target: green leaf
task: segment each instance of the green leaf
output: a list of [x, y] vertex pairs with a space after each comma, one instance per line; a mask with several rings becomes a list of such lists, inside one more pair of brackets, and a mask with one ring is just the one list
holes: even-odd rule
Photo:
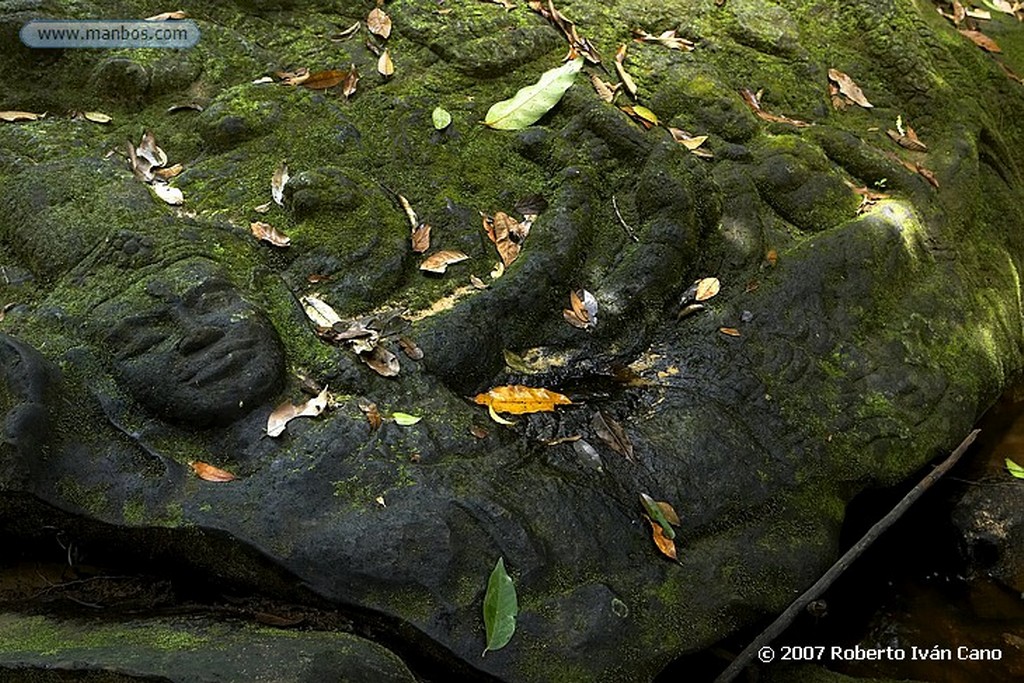
[[410, 426], [419, 422], [423, 418], [400, 412], [393, 412], [392, 417], [396, 423], [402, 426]]
[[641, 501], [647, 513], [652, 520], [662, 527], [663, 535], [670, 540], [675, 539], [675, 533], [661, 508], [656, 501], [646, 494], [642, 493], [640, 495]]
[[433, 126], [438, 130], [442, 130], [446, 128], [451, 124], [452, 120], [451, 114], [446, 110], [439, 106], [434, 109], [432, 113], [432, 118]]
[[1024, 467], [1019, 465], [1008, 457], [1005, 461], [1006, 467], [1011, 475], [1017, 478], [1024, 479]]
[[505, 569], [503, 558], [499, 558], [490, 576], [483, 604], [483, 614], [486, 631], [486, 647], [482, 656], [488, 651], [495, 651], [505, 646], [514, 634], [516, 617], [518, 613], [518, 604], [514, 584]]
[[567, 89], [573, 84], [576, 75], [580, 70], [585, 60], [578, 58], [559, 67], [546, 71], [535, 84], [520, 89], [513, 98], [496, 103], [488, 111], [484, 121], [484, 125], [501, 130], [520, 130], [534, 123], [558, 103]]

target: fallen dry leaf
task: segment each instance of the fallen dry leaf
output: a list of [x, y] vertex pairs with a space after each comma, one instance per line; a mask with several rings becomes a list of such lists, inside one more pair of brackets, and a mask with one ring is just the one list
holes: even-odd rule
[[765, 260], [769, 266], [774, 268], [777, 264], [778, 258], [778, 253], [775, 248], [771, 248], [766, 251]]
[[407, 337], [401, 337], [398, 341], [399, 345], [402, 350], [411, 360], [418, 361], [423, 359], [424, 354], [421, 348], [411, 339]]
[[926, 152], [928, 148], [924, 143], [919, 140], [913, 128], [906, 126], [905, 132], [901, 134], [899, 131], [890, 129], [886, 131], [888, 136], [894, 141], [902, 147], [911, 151]]
[[742, 335], [738, 329], [729, 327], [720, 327], [719, 332], [725, 335], [735, 337], [739, 337]]
[[680, 305], [685, 305], [696, 302], [702, 302], [714, 297], [720, 292], [720, 282], [717, 278], [711, 277], [706, 277], [695, 281], [682, 295], [680, 301]]
[[0, 120], [7, 122], [34, 121], [44, 118], [47, 114], [38, 114], [30, 112], [20, 111], [0, 111]]
[[168, 204], [176, 206], [183, 204], [184, 199], [182, 191], [179, 189], [163, 183], [153, 183], [150, 188], [158, 198]]
[[413, 228], [411, 235], [411, 240], [412, 250], [416, 253], [424, 253], [430, 249], [430, 242], [431, 226], [425, 222]]
[[310, 74], [309, 70], [305, 66], [294, 71], [286, 72], [275, 72], [275, 76], [279, 77], [281, 85], [290, 86], [296, 86], [300, 85], [309, 78]]
[[514, 414], [521, 414], [539, 412], [553, 412], [558, 405], [571, 405], [572, 401], [564, 395], [542, 388], [535, 388], [522, 385], [507, 385], [493, 388], [489, 392], [479, 394], [472, 400], [479, 405], [486, 405], [496, 411]]
[[471, 425], [470, 432], [475, 438], [482, 439], [486, 438], [489, 434], [488, 430], [478, 425]]
[[424, 259], [419, 268], [424, 271], [441, 274], [445, 273], [449, 265], [467, 260], [471, 257], [460, 251], [452, 250], [441, 250], [434, 253]]
[[221, 483], [236, 480], [237, 476], [231, 473], [201, 461], [193, 461], [188, 464], [198, 477], [204, 480], [212, 482]]
[[991, 38], [979, 31], [973, 30], [968, 30], [960, 29], [959, 33], [967, 38], [980, 48], [991, 53], [1001, 53], [1002, 51], [998, 44]]
[[258, 239], [269, 243], [278, 247], [288, 247], [291, 239], [279, 231], [268, 223], [256, 221], [250, 223], [250, 228], [253, 235]]
[[348, 76], [348, 72], [341, 70], [326, 70], [308, 74], [308, 77], [300, 84], [304, 87], [316, 90], [326, 90], [334, 87], [338, 85]]
[[616, 452], [632, 461], [634, 453], [633, 446], [621, 424], [602, 411], [596, 411], [592, 419], [591, 425], [598, 437]]
[[389, 16], [378, 6], [371, 10], [367, 16], [366, 20], [367, 26], [370, 32], [385, 39], [389, 38], [392, 28], [392, 22]]
[[281, 404], [269, 415], [267, 425], [267, 434], [271, 437], [276, 437], [282, 434], [290, 421], [298, 417], [315, 417], [320, 415], [326, 407], [328, 402], [328, 390], [326, 386], [318, 395], [299, 405], [288, 403]]
[[660, 122], [656, 114], [649, 109], [641, 105], [635, 105], [633, 106], [620, 106], [619, 108], [647, 130], [659, 125]]
[[376, 404], [371, 402], [360, 400], [358, 405], [360, 409], [366, 417], [371, 431], [375, 431], [381, 427], [383, 421]]
[[284, 188], [290, 177], [288, 171], [288, 167], [286, 162], [282, 161], [276, 169], [272, 178], [271, 187], [273, 201], [283, 207]]
[[166, 113], [174, 113], [182, 111], [193, 111], [200, 112], [204, 111], [204, 107], [200, 104], [196, 102], [186, 102], [188, 103], [176, 104], [171, 106], [166, 109]]
[[331, 36], [330, 35], [330, 40], [337, 42], [347, 39], [356, 34], [361, 26], [361, 22], [357, 21], [347, 28], [340, 32]]
[[809, 123], [784, 116], [773, 114], [762, 109], [758, 96], [747, 88], [744, 88], [739, 91], [744, 101], [753, 112], [760, 118], [765, 121], [789, 124], [798, 127], [807, 127], [813, 125]]
[[835, 69], [830, 68], [828, 72], [828, 78], [837, 84], [839, 92], [861, 107], [866, 108], [873, 108], [873, 105], [867, 100], [859, 86], [846, 74]]
[[393, 75], [395, 70], [393, 62], [390, 56], [389, 49], [385, 48], [379, 57], [377, 63], [377, 69], [378, 73], [387, 78]]
[[614, 99], [615, 94], [622, 84], [618, 83], [613, 86], [601, 79], [598, 75], [591, 73], [589, 76], [592, 84], [600, 99], [606, 102], [611, 103]]
[[656, 36], [648, 33], [640, 29], [634, 29], [633, 32], [635, 40], [648, 43], [658, 43], [668, 48], [683, 51], [692, 51], [696, 45], [693, 42], [676, 36], [676, 30], [667, 30]]
[[299, 299], [307, 316], [318, 328], [333, 328], [334, 325], [342, 323], [342, 319], [331, 306], [314, 296], [305, 296]]
[[482, 0], [491, 4], [499, 5], [507, 11], [513, 10], [516, 6], [509, 0]]
[[580, 295], [574, 290], [570, 290], [570, 309], [563, 309], [563, 318], [571, 325], [580, 329], [591, 330], [596, 327], [598, 307], [597, 299], [588, 291], [584, 289]]
[[146, 21], [162, 21], [186, 19], [188, 16], [186, 12], [181, 10], [173, 11], [161, 13], [144, 19]]
[[668, 538], [664, 533], [664, 529], [645, 514], [645, 518], [651, 526], [652, 532], [652, 537], [658, 549], [662, 554], [671, 559], [678, 562], [677, 550], [674, 541]]
[[101, 112], [84, 112], [81, 116], [88, 121], [100, 124], [108, 124], [113, 120], [112, 117]]
[[348, 98], [355, 94], [359, 78], [358, 72], [355, 64], [351, 64], [342, 86], [342, 92], [345, 97]]
[[390, 377], [398, 375], [400, 371], [400, 364], [398, 358], [391, 352], [382, 346], [378, 344], [369, 352], [360, 353], [359, 357], [363, 362], [380, 375], [386, 377]]
[[153, 175], [157, 178], [164, 180], [168, 180], [179, 175], [183, 172], [184, 168], [181, 164], [176, 164], [172, 166], [164, 168], [157, 168], [153, 169]]
[[503, 212], [499, 212], [493, 217], [482, 214], [484, 228], [489, 238], [495, 245], [504, 267], [507, 267], [517, 259], [521, 250], [521, 245], [529, 231], [529, 227], [523, 230], [522, 224]]
[[516, 422], [511, 420], [506, 419], [497, 414], [492, 406], [488, 404], [488, 412], [491, 419], [495, 422], [502, 425], [507, 426], [512, 426], [516, 424]]
[[615, 69], [624, 88], [631, 97], [635, 98], [637, 93], [637, 87], [631, 76], [625, 71], [624, 62], [627, 48], [626, 44], [622, 44], [618, 49], [615, 58]]
[[600, 54], [588, 39], [579, 35], [573, 22], [569, 20], [554, 7], [552, 0], [548, 0], [546, 3], [538, 0], [531, 0], [527, 3], [531, 10], [537, 13], [554, 24], [562, 31], [569, 43], [570, 49], [563, 61], [572, 61], [582, 54], [591, 64], [601, 64]]
[[142, 140], [135, 150], [137, 156], [142, 157], [149, 161], [155, 167], [160, 167], [166, 165], [168, 158], [165, 152], [156, 143], [155, 136], [152, 132], [147, 130], [144, 133]]

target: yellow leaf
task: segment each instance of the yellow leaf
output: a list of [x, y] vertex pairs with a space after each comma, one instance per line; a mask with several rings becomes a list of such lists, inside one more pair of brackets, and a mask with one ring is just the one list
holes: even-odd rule
[[724, 327], [719, 328], [719, 332], [725, 335], [735, 337], [740, 337], [741, 335], [740, 331], [736, 328]]
[[0, 120], [7, 122], [32, 121], [43, 118], [46, 114], [38, 114], [30, 112], [18, 111], [0, 111]]
[[486, 405], [496, 411], [514, 414], [521, 414], [539, 412], [553, 412], [557, 405], [571, 405], [572, 401], [564, 395], [542, 388], [535, 388], [522, 385], [507, 385], [493, 388], [488, 392], [477, 395], [474, 400], [477, 404]]
[[389, 49], [385, 49], [378, 58], [377, 67], [378, 73], [385, 77], [391, 77], [394, 73], [394, 65], [389, 53]]
[[207, 481], [220, 483], [235, 480], [238, 478], [231, 473], [201, 461], [195, 461], [188, 463], [199, 478]]

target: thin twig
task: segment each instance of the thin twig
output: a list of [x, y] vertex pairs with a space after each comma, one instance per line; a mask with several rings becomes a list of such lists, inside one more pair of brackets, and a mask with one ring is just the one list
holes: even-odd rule
[[952, 467], [974, 441], [981, 430], [975, 428], [947, 458], [925, 477], [887, 514], [866, 532], [862, 538], [852, 547], [813, 585], [793, 602], [784, 612], [735, 658], [731, 664], [715, 679], [714, 683], [731, 683], [763, 648], [784, 632], [809, 603], [817, 598], [885, 531], [896, 522], [917, 499]]
[[624, 228], [629, 238], [636, 242], [640, 242], [634, 231], [626, 222], [622, 216], [618, 207], [616, 198], [613, 194], [612, 201], [615, 214], [621, 224]]

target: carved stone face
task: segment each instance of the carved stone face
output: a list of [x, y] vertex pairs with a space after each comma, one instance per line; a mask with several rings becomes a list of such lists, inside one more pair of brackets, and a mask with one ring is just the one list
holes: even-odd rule
[[[123, 313], [120, 320], [103, 334], [102, 342], [112, 361], [114, 376], [137, 401], [161, 418], [194, 426], [222, 425], [231, 422], [274, 394], [280, 387], [283, 377], [283, 352], [274, 328], [211, 263], [200, 258], [174, 265], [145, 285], [146, 297], [117, 306]], [[147, 298], [153, 305], [145, 307]]]

